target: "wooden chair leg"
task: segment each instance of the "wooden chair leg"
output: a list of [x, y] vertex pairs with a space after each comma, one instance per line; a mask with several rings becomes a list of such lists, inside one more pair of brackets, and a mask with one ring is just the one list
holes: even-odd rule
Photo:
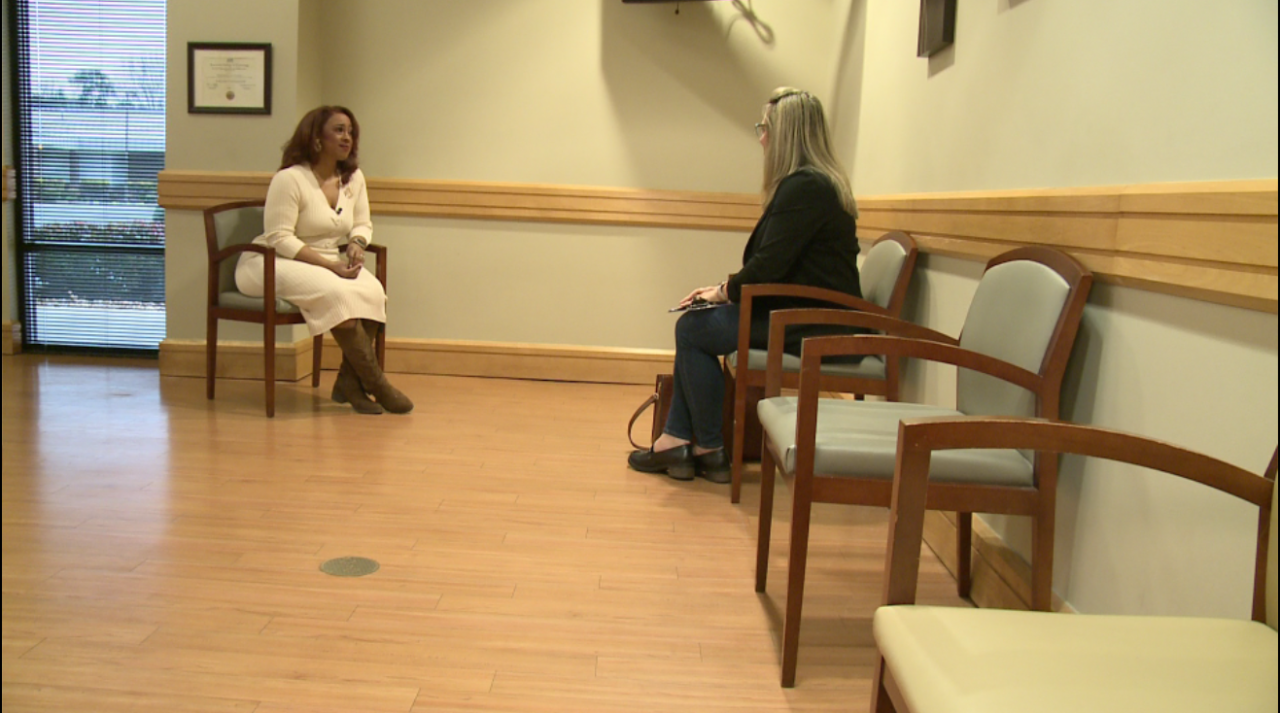
[[1052, 586], [1054, 551], [1054, 532], [1055, 526], [1053, 512], [1051, 507], [1047, 513], [1043, 512], [1033, 519], [1032, 546], [1032, 597], [1031, 606], [1033, 610], [1047, 612], [1052, 610]]
[[797, 666], [799, 636], [807, 560], [807, 553], [811, 514], [812, 480], [798, 474], [793, 480], [793, 505], [786, 608], [783, 637], [782, 688], [794, 688]]
[[312, 387], [317, 389], [320, 384], [320, 376], [322, 360], [322, 354], [324, 339], [324, 334], [316, 336], [313, 341]]
[[[733, 379], [733, 437], [731, 495], [731, 504], [740, 502], [741, 490], [745, 456], [746, 386], [745, 374], [743, 379]], [[738, 368], [744, 368], [744, 364], [740, 364]]]
[[206, 383], [207, 399], [211, 400], [214, 398], [216, 370], [216, 356], [218, 325], [218, 319], [210, 314], [207, 321], [206, 348]]
[[957, 517], [957, 568], [956, 575], [958, 596], [962, 598], [968, 598], [971, 592], [972, 580], [971, 554], [972, 550], [972, 513], [958, 512]]
[[275, 326], [269, 322], [264, 331], [264, 375], [266, 402], [266, 412], [268, 417], [274, 417], [275, 407], [275, 378], [274, 374], [275, 352]]
[[722, 402], [722, 434], [724, 447], [730, 455], [730, 462], [732, 462], [732, 454], [735, 441], [734, 434], [734, 397], [736, 390], [734, 376], [727, 363], [723, 361], [722, 368], [723, 395]]
[[766, 588], [770, 546], [773, 505], [775, 485], [775, 470], [772, 454], [766, 446], [763, 450], [761, 458], [761, 483], [757, 546], [756, 592], [764, 592]]
[[886, 685], [886, 665], [883, 657], [878, 657], [873, 678], [873, 684], [874, 688], [870, 703], [870, 713], [897, 713]]

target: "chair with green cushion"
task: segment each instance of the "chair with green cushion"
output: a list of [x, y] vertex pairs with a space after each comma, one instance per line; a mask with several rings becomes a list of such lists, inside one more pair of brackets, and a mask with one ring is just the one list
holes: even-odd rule
[[[738, 350], [725, 357], [724, 370], [726, 381], [726, 423], [732, 423], [732, 458], [731, 503], [740, 501], [743, 467], [748, 453], [758, 453], [760, 434], [755, 408], [764, 387], [766, 350], [750, 348], [750, 318], [753, 300], [762, 297], [787, 297], [820, 300], [842, 308], [865, 311], [896, 318], [900, 316], [918, 253], [916, 241], [905, 233], [894, 231], [880, 237], [867, 252], [860, 269], [863, 299], [831, 290], [784, 284], [764, 284], [744, 286], [741, 294]], [[828, 364], [823, 367], [823, 391], [878, 396], [894, 401], [898, 399], [900, 368], [899, 360], [884, 360], [880, 355], [869, 355], [857, 364]], [[783, 355], [784, 386], [795, 389], [799, 370], [799, 357]], [[748, 354], [747, 369], [738, 369], [738, 356], [741, 352]]]
[[[959, 339], [882, 315], [842, 310], [782, 310], [772, 313], [765, 394], [757, 409], [764, 433], [756, 590], [765, 591], [776, 467], [793, 480], [790, 553], [783, 639], [782, 685], [794, 686], [811, 508], [817, 502], [889, 507], [899, 420], [929, 416], [994, 415], [1058, 418], [1061, 384], [1093, 278], [1090, 272], [1066, 254], [1045, 247], [1023, 247], [992, 258], [980, 280]], [[958, 594], [968, 597], [972, 512], [1030, 516], [1033, 522], [1032, 567], [1032, 607], [1046, 611], [1051, 603], [1053, 537], [1058, 463], [1056, 457], [1008, 449], [967, 452], [935, 460], [928, 507], [958, 512]], [[890, 359], [915, 358], [958, 366], [956, 408], [916, 404], [820, 399], [822, 357], [840, 354], [878, 354]], [[892, 336], [815, 337], [803, 341], [798, 397], [782, 397], [782, 336], [789, 323], [860, 325]]]
[[[296, 306], [275, 297], [275, 249], [251, 243], [264, 232], [263, 200], [224, 203], [204, 210], [208, 268], [206, 357], [207, 399], [214, 399], [217, 356], [218, 319], [262, 323], [264, 331], [264, 373], [267, 417], [273, 417], [275, 412], [275, 329], [277, 325], [304, 324], [303, 316]], [[240, 254], [251, 251], [264, 254], [265, 296], [260, 298], [245, 295], [236, 288], [234, 273]], [[370, 245], [366, 253], [366, 263], [386, 288], [386, 246]], [[312, 387], [319, 387], [323, 336], [318, 334], [313, 341], [312, 368]], [[379, 333], [377, 348], [380, 364], [385, 358], [385, 337]]]
[[[871, 624], [879, 654], [871, 703], [872, 713], [1063, 712], [1159, 711], [1163, 713], [1214, 711], [1276, 711], [1278, 703], [1277, 578], [1277, 456], [1261, 476], [1205, 455], [1141, 437], [1093, 427], [1028, 419], [963, 418], [904, 421], [900, 426], [884, 599]], [[1042, 453], [1085, 455], [1162, 471], [1238, 497], [1259, 508], [1252, 596], [1252, 620], [1195, 617], [1076, 614], [914, 606], [926, 501], [932, 498], [931, 462], [974, 450], [1030, 449]], [[1249, 586], [1213, 580], [1213, 587]]]

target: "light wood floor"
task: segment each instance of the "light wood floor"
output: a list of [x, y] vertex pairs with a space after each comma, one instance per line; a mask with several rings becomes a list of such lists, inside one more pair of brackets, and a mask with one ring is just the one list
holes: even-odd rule
[[[206, 401], [200, 379], [160, 378], [154, 362], [20, 356], [3, 357], [3, 711], [220, 711], [346, 713], [397, 711], [865, 711], [874, 656], [869, 621], [880, 594], [887, 517], [882, 510], [818, 506], [810, 558], [797, 689], [780, 689], [778, 648], [786, 569], [788, 490], [780, 487], [769, 590], [763, 597], [752, 591], [759, 470], [751, 471], [740, 507], [728, 503], [727, 486], [676, 482], [627, 470], [624, 424], [647, 387], [415, 376], [394, 379], [418, 404], [411, 416], [362, 417], [327, 400], [332, 371], [316, 392], [303, 383], [279, 385], [277, 418], [264, 418], [261, 382], [221, 381], [216, 401]], [[961, 606], [951, 579], [926, 550], [920, 600]], [[331, 577], [317, 569], [324, 560], [350, 554], [376, 559], [382, 569], [364, 578]]]

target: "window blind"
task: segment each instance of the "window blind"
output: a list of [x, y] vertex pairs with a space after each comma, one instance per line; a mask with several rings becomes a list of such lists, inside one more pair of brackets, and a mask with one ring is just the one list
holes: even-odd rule
[[17, 189], [19, 286], [25, 346], [156, 350], [165, 333], [164, 264], [164, 215], [157, 203], [157, 173], [164, 167], [166, 0], [15, 0], [17, 94]]

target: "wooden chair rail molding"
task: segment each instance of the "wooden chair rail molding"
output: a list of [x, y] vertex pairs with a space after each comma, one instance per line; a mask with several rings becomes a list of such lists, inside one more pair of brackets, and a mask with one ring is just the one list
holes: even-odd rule
[[[742, 231], [750, 231], [760, 214], [759, 197], [751, 194], [693, 192], [406, 179], [370, 178], [368, 184], [371, 209], [375, 214], [502, 220], [604, 224]], [[201, 210], [225, 201], [264, 198], [271, 173], [217, 173], [164, 171], [159, 174], [159, 204], [165, 208]]]
[[[920, 194], [860, 197], [860, 236], [868, 241], [895, 229], [913, 234], [923, 252], [984, 261], [1014, 246], [1031, 243], [1060, 247], [1076, 256], [1103, 281], [1273, 313], [1277, 313], [1277, 179], [1076, 188]], [[373, 178], [369, 180], [371, 206], [375, 214], [602, 224], [749, 231], [760, 213], [755, 194], [719, 193]], [[264, 197], [270, 173], [160, 172], [159, 201], [163, 208], [199, 210], [224, 201]]]
[[1020, 244], [1035, 243], [1061, 248], [1075, 256], [1102, 281], [1275, 313], [1277, 309], [1277, 183], [1276, 179], [1058, 189], [860, 197], [860, 237], [868, 239], [895, 229], [912, 233], [923, 252], [984, 260]]

